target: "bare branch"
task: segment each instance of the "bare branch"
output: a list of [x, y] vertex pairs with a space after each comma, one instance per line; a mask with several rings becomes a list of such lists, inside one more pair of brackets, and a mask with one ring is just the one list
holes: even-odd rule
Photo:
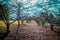
[[6, 24], [6, 22], [4, 20], [3, 22]]

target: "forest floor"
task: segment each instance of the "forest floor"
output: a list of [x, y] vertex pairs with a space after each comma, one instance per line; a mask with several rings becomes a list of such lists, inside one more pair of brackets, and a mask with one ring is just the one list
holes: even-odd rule
[[[17, 28], [17, 24], [12, 24], [10, 27], [10, 31], [11, 31], [8, 36], [8, 37], [5, 38], [5, 40], [60, 40], [60, 36], [56, 35], [58, 34], [52, 31], [51, 30], [50, 28], [46, 28], [40, 25], [39, 25], [34, 21], [30, 22], [30, 23], [25, 25], [24, 23], [24, 25], [20, 25], [19, 29], [18, 33], [19, 32], [17, 37], [16, 31], [18, 27]], [[20, 37], [19, 38], [19, 39], [16, 38]]]

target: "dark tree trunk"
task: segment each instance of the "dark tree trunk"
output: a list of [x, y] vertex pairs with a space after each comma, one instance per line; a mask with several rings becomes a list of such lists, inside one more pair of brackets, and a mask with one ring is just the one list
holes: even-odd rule
[[6, 32], [9, 33], [10, 31], [9, 30], [9, 26], [11, 25], [7, 24], [6, 26], [7, 26]]
[[53, 25], [51, 23], [50, 27], [51, 25], [51, 31], [55, 31], [53, 29]]
[[23, 25], [23, 20], [21, 21], [22, 23]]
[[7, 37], [10, 31], [9, 32], [9, 28], [10, 26], [8, 22], [6, 25], [6, 31], [2, 38], [0, 39], [3, 40], [4, 40], [5, 37]]
[[40, 24], [40, 23], [38, 19], [35, 19], [36, 22], [39, 26]]
[[44, 22], [42, 22], [42, 26], [44, 27]]

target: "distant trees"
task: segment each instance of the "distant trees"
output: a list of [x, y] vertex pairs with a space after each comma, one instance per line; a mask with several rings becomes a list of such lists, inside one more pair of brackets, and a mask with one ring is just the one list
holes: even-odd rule
[[44, 13], [43, 11], [40, 16], [41, 22], [44, 27], [44, 23], [46, 22], [50, 23], [51, 29], [53, 32], [53, 25], [55, 21], [55, 19], [53, 15], [52, 14], [48, 15], [48, 12]]
[[47, 18], [48, 23], [50, 23], [51, 29], [53, 32], [53, 26], [55, 22], [55, 19], [53, 15], [51, 13]]
[[55, 24], [58, 24], [56, 25], [60, 26], [60, 15], [59, 13], [55, 20]]
[[[37, 23], [42, 22], [42, 24], [43, 26], [45, 22], [51, 23], [50, 24], [52, 32], [53, 30], [53, 26], [55, 25], [59, 26], [60, 24], [60, 15], [56, 17], [59, 17], [57, 18], [56, 18], [52, 15], [54, 14], [49, 13], [51, 14], [49, 15], [46, 13], [41, 13], [40, 18], [37, 19], [37, 21], [39, 22]], [[40, 19], [42, 21], [38, 21]]]
[[[54, 17], [53, 12], [52, 12], [54, 9], [52, 9], [52, 7], [54, 8], [55, 7], [57, 8], [57, 7], [60, 7], [56, 4], [57, 3], [57, 0], [51, 0], [51, 1], [47, 2], [47, 4], [44, 4], [44, 6], [42, 6], [42, 3], [41, 6], [42, 6], [42, 8], [44, 10], [40, 11], [40, 17], [39, 18], [37, 18], [38, 24], [39, 22], [42, 22], [42, 25], [44, 25], [45, 22], [47, 22], [50, 23], [51, 29], [53, 31], [53, 27], [54, 25], [59, 25], [60, 22], [59, 22], [60, 20], [59, 19], [60, 19], [60, 15], [58, 13], [55, 13], [55, 14], [58, 14], [58, 16], [56, 18]], [[49, 8], [51, 8], [52, 9], [51, 11], [49, 11]], [[44, 11], [43, 13], [42, 11]], [[39, 21], [40, 19], [41, 21]], [[59, 9], [60, 10], [59, 8], [57, 10]], [[53, 1], [51, 2], [51, 1]], [[57, 5], [55, 6], [55, 5]], [[43, 8], [43, 7], [45, 7]], [[52, 6], [53, 5], [53, 6]], [[40, 7], [40, 6], [39, 6]], [[52, 12], [52, 13], [51, 12]]]

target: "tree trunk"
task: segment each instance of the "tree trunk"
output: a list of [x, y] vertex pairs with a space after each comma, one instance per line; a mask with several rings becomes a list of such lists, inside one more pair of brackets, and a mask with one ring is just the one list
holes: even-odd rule
[[23, 20], [21, 21], [22, 23], [23, 25]]
[[42, 26], [44, 27], [44, 22], [42, 22]]
[[9, 24], [7, 24], [6, 27], [7, 27], [6, 32], [9, 33], [10, 32], [9, 29]]
[[7, 37], [10, 31], [9, 30], [9, 26], [10, 26], [8, 22], [6, 25], [7, 28], [5, 33], [1, 39], [2, 40], [4, 40], [5, 37]]
[[53, 29], [53, 25], [51, 23], [50, 27], [51, 25], [51, 31], [55, 31]]

